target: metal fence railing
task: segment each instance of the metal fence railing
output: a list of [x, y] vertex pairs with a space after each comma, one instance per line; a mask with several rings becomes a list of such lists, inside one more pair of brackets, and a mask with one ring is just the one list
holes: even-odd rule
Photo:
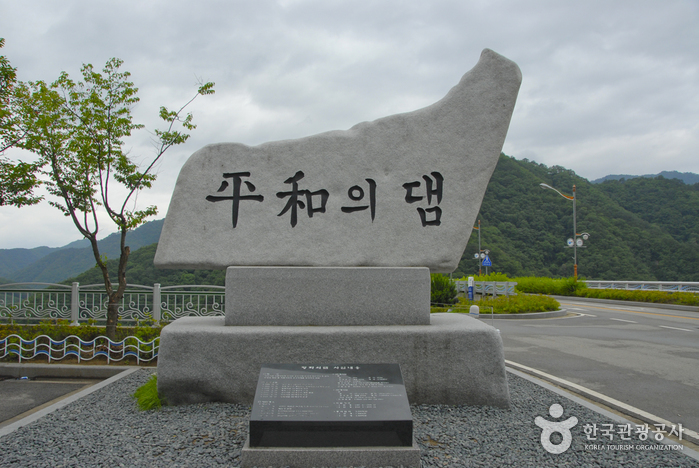
[[[45, 319], [59, 319], [68, 320], [73, 324], [91, 321], [101, 322], [106, 321], [108, 298], [102, 285], [89, 285], [83, 286], [76, 282], [71, 285], [65, 285], [50, 283], [16, 283], [0, 285], [0, 319], [22, 320], [28, 322], [33, 322]], [[169, 322], [181, 317], [190, 316], [215, 316], [224, 315], [225, 287], [206, 285], [182, 285], [162, 287], [157, 283], [152, 286], [129, 285], [119, 306], [119, 319], [124, 323], [135, 323], [144, 321]]]
[[[48, 283], [16, 283], [0, 285], [0, 320], [22, 321], [30, 323], [46, 319], [64, 319], [76, 324], [92, 321], [99, 323], [106, 321], [108, 299], [102, 285], [81, 285], [76, 282], [71, 285]], [[157, 322], [169, 322], [185, 316], [225, 316], [225, 287], [208, 285], [181, 285], [162, 287], [157, 283], [152, 286], [129, 285], [119, 306], [119, 319], [124, 325], [150, 321]], [[699, 293], [699, 282], [588, 281], [588, 287], [594, 289], [611, 289], [677, 291]], [[483, 295], [504, 296], [515, 295], [516, 282], [485, 282], [474, 282], [474, 293]], [[456, 281], [457, 291], [467, 293], [467, 281]]]
[[[481, 281], [483, 282], [476, 281], [474, 284], [474, 294], [491, 295], [495, 297], [502, 295], [506, 296], [515, 295], [515, 290], [516, 282], [501, 282]], [[468, 293], [468, 281], [455, 281], [458, 292]]]
[[586, 280], [587, 287], [593, 289], [611, 289], [634, 290], [664, 291], [671, 292], [688, 292], [699, 293], [699, 282], [674, 282], [658, 281], [654, 282], [644, 281], [608, 281]]
[[46, 335], [41, 335], [31, 340], [27, 340], [16, 334], [12, 334], [0, 340], [0, 359], [7, 357], [16, 358], [20, 362], [46, 356], [49, 363], [69, 357], [76, 357], [78, 362], [88, 361], [100, 357], [106, 357], [107, 363], [120, 361], [130, 357], [134, 358], [138, 364], [152, 361], [157, 358], [160, 338], [158, 337], [149, 342], [142, 341], [136, 337], [130, 336], [118, 342], [111, 340], [105, 336], [101, 336], [89, 341], [84, 341], [76, 336], [72, 335], [62, 340], [54, 340]]

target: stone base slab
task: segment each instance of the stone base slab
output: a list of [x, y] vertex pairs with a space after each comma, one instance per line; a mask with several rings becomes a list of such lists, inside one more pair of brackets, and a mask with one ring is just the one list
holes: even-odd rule
[[330, 267], [228, 267], [226, 274], [226, 326], [282, 326], [387, 325], [430, 325], [430, 273], [428, 268]]
[[253, 404], [261, 364], [272, 363], [319, 364], [329, 362], [398, 363], [401, 368], [410, 404], [485, 405], [508, 408], [510, 400], [505, 370], [502, 340], [496, 329], [474, 318], [458, 314], [431, 314], [431, 325], [355, 326], [317, 326], [313, 327], [273, 326], [224, 326], [224, 317], [187, 317], [179, 319], [164, 328], [161, 334], [158, 364], [158, 392], [171, 405], [188, 404], [216, 401], [246, 404]]
[[250, 448], [248, 438], [242, 450], [241, 457], [241, 468], [280, 466], [292, 468], [331, 467], [362, 466], [368, 468], [375, 468], [387, 466], [402, 466], [408, 468], [420, 468], [420, 450], [414, 440], [412, 447], [347, 447], [325, 448], [290, 448], [286, 447], [274, 448]]

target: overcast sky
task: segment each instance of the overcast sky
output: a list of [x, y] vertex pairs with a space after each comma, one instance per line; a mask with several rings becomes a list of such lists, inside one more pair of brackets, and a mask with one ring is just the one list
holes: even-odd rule
[[[512, 0], [456, 1], [336, 1], [332, 0], [180, 1], [17, 1], [0, 0], [0, 36], [7, 40], [2, 52], [18, 70], [18, 79], [54, 81], [63, 70], [77, 80], [82, 63], [91, 63], [99, 70], [111, 56], [123, 59], [141, 93], [134, 116], [149, 129], [157, 128], [159, 105], [178, 106], [195, 94], [198, 79], [216, 82], [216, 95], [200, 98], [191, 106], [197, 127], [188, 143], [170, 151], [158, 169], [159, 178], [152, 189], [139, 195], [139, 206], [158, 205], [161, 219], [165, 214], [179, 169], [190, 154], [210, 142], [238, 142], [253, 145], [273, 140], [302, 137], [424, 107], [442, 98], [477, 61], [483, 48], [490, 48], [516, 62], [522, 70], [523, 82], [503, 152], [519, 159], [526, 158], [543, 164], [563, 166], [590, 180], [614, 173], [648, 174], [668, 170], [699, 173], [699, 0], [608, 1]], [[0, 207], [0, 248], [60, 246], [81, 237], [70, 221], [46, 203], [24, 208]], [[144, 161], [153, 154], [149, 133], [143, 132], [127, 142], [133, 156]], [[101, 232], [107, 234], [114, 229], [104, 222]]]

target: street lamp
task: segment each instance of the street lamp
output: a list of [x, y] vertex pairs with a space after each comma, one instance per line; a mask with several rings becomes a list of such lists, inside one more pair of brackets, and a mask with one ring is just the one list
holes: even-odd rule
[[479, 276], [483, 275], [482, 274], [482, 267], [483, 259], [487, 256], [490, 251], [485, 249], [485, 251], [481, 249], [481, 223], [479, 218], [478, 223], [478, 227], [473, 227], [473, 229], [478, 231], [478, 253], [474, 254], [474, 257], [479, 260]]
[[478, 276], [482, 276], [481, 275], [483, 271], [483, 260], [481, 260], [481, 253], [483, 252], [481, 249], [481, 221], [479, 218], [478, 223], [478, 227], [473, 227], [477, 232], [478, 230], [478, 253], [475, 255], [478, 260]]
[[577, 233], [576, 218], [576, 186], [573, 184], [573, 197], [569, 196], [562, 193], [558, 190], [544, 183], [538, 184], [543, 188], [551, 189], [563, 197], [573, 201], [573, 238], [568, 239], [568, 247], [572, 247], [574, 250], [574, 275], [576, 282], [578, 276], [577, 247], [583, 247], [583, 240], [587, 240], [589, 237], [589, 233]]

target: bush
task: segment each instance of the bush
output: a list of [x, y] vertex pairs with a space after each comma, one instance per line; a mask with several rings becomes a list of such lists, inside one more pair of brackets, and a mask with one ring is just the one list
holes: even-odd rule
[[512, 280], [517, 282], [516, 291], [531, 294], [544, 294], [618, 300], [654, 303], [677, 304], [699, 306], [699, 294], [695, 293], [636, 290], [596, 289], [589, 289], [584, 281], [576, 281], [574, 277], [559, 279], [555, 279], [543, 277], [519, 277]]
[[152, 410], [161, 408], [162, 404], [157, 391], [157, 375], [152, 375], [148, 381], [142, 386], [138, 388], [132, 396], [137, 402], [140, 409], [144, 411]]
[[431, 274], [431, 304], [452, 304], [456, 302], [457, 292], [455, 282], [445, 275], [439, 274]]
[[631, 301], [655, 303], [674, 304], [699, 306], [699, 294], [695, 293], [632, 290], [600, 289], [585, 289], [576, 293], [576, 296], [581, 297]]
[[[474, 281], [487, 281], [506, 282], [515, 281], [511, 279], [505, 274], [497, 272], [495, 273], [491, 273], [487, 275], [470, 275], [474, 277]], [[469, 277], [463, 277], [457, 281], [467, 281]]]
[[515, 290], [519, 292], [533, 294], [538, 294], [561, 295], [566, 296], [575, 295], [580, 291], [587, 289], [586, 283], [578, 281], [573, 277], [557, 279], [542, 277], [519, 277], [512, 279], [517, 283]]
[[[44, 320], [40, 324], [36, 325], [0, 324], [0, 339], [12, 334], [16, 334], [27, 340], [31, 340], [41, 335], [46, 335], [56, 341], [60, 341], [72, 335], [77, 337], [84, 341], [90, 341], [100, 336], [105, 336], [105, 327], [94, 326], [88, 323], [84, 323], [78, 326], [72, 326], [68, 320]], [[117, 330], [117, 335], [114, 341], [120, 341], [130, 336], [134, 336], [147, 343], [160, 336], [162, 327], [138, 326], [136, 327], [119, 327]]]

